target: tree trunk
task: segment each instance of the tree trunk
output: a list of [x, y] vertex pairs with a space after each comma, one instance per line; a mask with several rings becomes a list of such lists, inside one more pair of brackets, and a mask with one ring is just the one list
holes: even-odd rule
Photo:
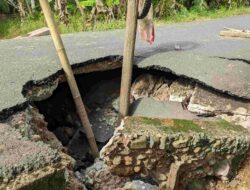
[[18, 0], [18, 10], [22, 21], [23, 19], [26, 15], [25, 7], [25, 3], [24, 0]]
[[82, 17], [84, 17], [84, 13], [83, 9], [80, 4], [79, 1], [80, 0], [75, 0], [75, 2], [79, 10]]
[[67, 1], [65, 0], [57, 0], [58, 9], [59, 11], [59, 15], [60, 21], [66, 25], [68, 25], [69, 22], [68, 17], [67, 5]]
[[28, 9], [29, 14], [32, 14], [32, 11], [29, 3], [28, 0], [25, 0], [27, 9]]

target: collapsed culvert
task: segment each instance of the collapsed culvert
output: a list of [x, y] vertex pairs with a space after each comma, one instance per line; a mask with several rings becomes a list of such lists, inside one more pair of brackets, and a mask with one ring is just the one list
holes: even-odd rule
[[[109, 170], [103, 165], [103, 161], [98, 161], [92, 166], [94, 160], [89, 153], [89, 146], [75, 109], [74, 103], [71, 96], [69, 88], [62, 75], [57, 75], [40, 82], [26, 85], [24, 90], [24, 94], [46, 119], [48, 130], [52, 131], [61, 142], [68, 154], [76, 160], [74, 167], [75, 174], [82, 183], [87, 184], [89, 189], [114, 189], [123, 187], [128, 189], [134, 187], [142, 186], [148, 189], [155, 189], [162, 181], [158, 179], [165, 179], [167, 171], [164, 175], [153, 175], [154, 171], [150, 169], [145, 168], [157, 166], [153, 164], [143, 167], [133, 162], [139, 162], [135, 157], [140, 157], [141, 163], [153, 162], [155, 158], [148, 157], [144, 155], [128, 154], [126, 158], [118, 154], [111, 158], [112, 162], [116, 164], [118, 169], [121, 166], [123, 172], [126, 173], [126, 168], [124, 171], [124, 165], [133, 170], [131, 175], [121, 177], [111, 174]], [[217, 117], [222, 118], [237, 124], [243, 124], [247, 127], [249, 120], [249, 101], [244, 100], [220, 93], [186, 78], [179, 77], [170, 73], [163, 72], [153, 69], [148, 70], [144, 69], [134, 68], [132, 86], [131, 107], [130, 114], [136, 117], [146, 116], [147, 117], [172, 118], [194, 120], [204, 116], [213, 118]], [[118, 118], [118, 107], [120, 87], [120, 76], [121, 74], [120, 63], [111, 63], [107, 62], [75, 68], [76, 79], [88, 111], [89, 117], [98, 143], [99, 149], [106, 145], [110, 138], [114, 138], [113, 133], [115, 128], [119, 125]], [[113, 149], [119, 151], [124, 148], [122, 143]], [[136, 138], [128, 140], [136, 141], [137, 137], [141, 136], [140, 132], [135, 132]], [[230, 123], [224, 122], [219, 125], [234, 127]], [[220, 161], [225, 157], [221, 154], [215, 162]], [[207, 176], [203, 172], [202, 175], [193, 175], [198, 178]], [[247, 146], [242, 148], [242, 156], [246, 152]], [[157, 148], [157, 141], [156, 145], [149, 148], [153, 150]], [[194, 183], [184, 183], [190, 187]], [[201, 154], [201, 150], [193, 149]], [[171, 154], [171, 150], [167, 150], [167, 154]], [[174, 162], [175, 158], [167, 159]], [[141, 174], [141, 168], [146, 171]], [[171, 124], [172, 120], [165, 121]], [[139, 139], [138, 143], [144, 142]], [[142, 150], [143, 153], [149, 150]]]

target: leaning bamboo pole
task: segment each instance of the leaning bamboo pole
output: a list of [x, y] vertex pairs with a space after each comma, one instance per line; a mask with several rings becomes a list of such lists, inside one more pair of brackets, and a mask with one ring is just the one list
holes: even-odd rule
[[126, 116], [127, 116], [129, 108], [130, 100], [130, 91], [131, 85], [132, 71], [134, 59], [134, 55], [136, 36], [137, 25], [138, 5], [138, 0], [128, 0], [127, 11], [126, 25], [125, 38], [123, 56], [122, 77], [121, 81], [120, 96], [120, 114], [122, 118]]
[[50, 30], [51, 35], [59, 58], [64, 71], [71, 91], [76, 107], [78, 114], [81, 120], [81, 122], [83, 126], [91, 149], [94, 156], [98, 156], [99, 154], [93, 131], [92, 130], [91, 125], [88, 118], [87, 113], [80, 94], [73, 72], [71, 67], [60, 35], [56, 26], [55, 21], [50, 8], [49, 4], [47, 0], [39, 0], [42, 9], [48, 26]]

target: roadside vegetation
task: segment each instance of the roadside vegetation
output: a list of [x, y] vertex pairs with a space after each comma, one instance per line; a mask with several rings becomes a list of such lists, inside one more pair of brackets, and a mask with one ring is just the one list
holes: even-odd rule
[[[84, 31], [96, 31], [114, 29], [124, 28], [125, 24], [126, 2], [125, 0], [79, 0], [49, 0], [52, 9], [55, 15], [61, 32], [64, 33], [68, 33]], [[250, 14], [250, 0], [231, 0], [227, 1], [217, 0], [153, 0], [154, 6], [155, 21], [157, 25], [169, 23], [193, 21], [198, 20], [204, 20], [218, 18], [228, 16], [244, 14]], [[46, 26], [45, 21], [40, 9], [38, 0], [0, 0], [0, 39], [12, 38], [17, 36], [26, 34], [33, 30]]]

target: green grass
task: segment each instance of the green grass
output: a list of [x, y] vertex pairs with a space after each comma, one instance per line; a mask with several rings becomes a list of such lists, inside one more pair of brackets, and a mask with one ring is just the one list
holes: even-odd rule
[[[187, 22], [201, 20], [206, 20], [224, 17], [236, 15], [246, 14], [250, 14], [250, 7], [241, 7], [239, 8], [235, 8], [229, 9], [223, 8], [215, 10], [201, 10], [195, 9], [188, 11], [184, 10], [179, 12], [175, 15], [164, 18], [158, 19], [154, 22], [158, 25], [181, 22]], [[31, 16], [21, 23], [19, 19], [15, 18], [10, 19], [0, 22], [0, 39], [6, 39], [15, 37], [20, 35], [24, 35], [33, 30], [46, 26], [46, 24], [43, 16], [39, 15], [34, 15], [36, 16]], [[88, 23], [82, 19], [79, 15], [75, 15], [69, 17], [70, 23], [68, 26], [58, 23], [61, 33], [70, 33], [84, 31], [91, 31], [95, 30], [96, 31], [116, 29], [124, 28], [125, 24], [124, 20], [117, 20], [109, 22], [101, 21], [97, 21], [95, 28], [92, 27], [92, 24]]]
[[42, 27], [46, 25], [44, 18], [40, 16], [35, 16], [37, 17], [31, 17], [27, 18], [24, 22], [21, 22], [20, 19], [16, 18], [13, 18], [3, 21], [0, 22], [0, 39], [7, 38], [12, 38], [17, 36], [26, 34], [29, 32]]
[[213, 19], [226, 17], [231, 16], [247, 14], [250, 14], [250, 7], [240, 7], [238, 8], [234, 8], [228, 9], [224, 8], [209, 10], [205, 10], [193, 9], [189, 11], [185, 10], [178, 12], [176, 15], [170, 16], [169, 17], [158, 20], [157, 19], [157, 24], [175, 23], [178, 22], [186, 22], [202, 20], [208, 20]]

